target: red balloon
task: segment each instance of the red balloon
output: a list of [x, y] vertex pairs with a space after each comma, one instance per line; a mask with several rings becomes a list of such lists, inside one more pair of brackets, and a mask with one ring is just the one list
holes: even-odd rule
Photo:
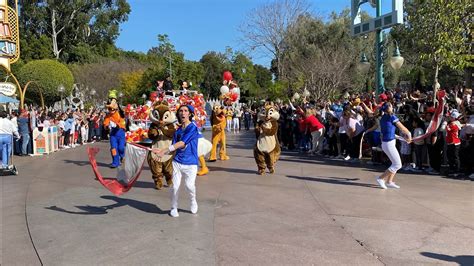
[[225, 71], [223, 74], [223, 80], [228, 81], [232, 80], [233, 79], [232, 74], [230, 71]]

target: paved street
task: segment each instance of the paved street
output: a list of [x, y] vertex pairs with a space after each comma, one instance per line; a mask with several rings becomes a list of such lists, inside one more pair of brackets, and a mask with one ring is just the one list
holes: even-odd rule
[[[277, 166], [277, 174], [257, 177], [252, 150], [254, 134], [244, 134], [229, 137], [229, 149], [230, 161], [210, 163], [211, 174], [197, 179], [199, 211], [197, 215], [190, 214], [186, 193], [182, 193], [180, 218], [171, 218], [168, 214], [170, 204], [168, 190], [154, 191], [150, 171], [146, 168], [136, 186], [128, 193], [120, 197], [113, 196], [95, 180], [86, 153], [86, 146], [62, 151], [43, 157], [14, 157], [21, 175], [1, 177], [1, 246], [0, 265], [227, 265], [231, 264], [276, 265], [385, 265], [433, 264], [474, 265], [474, 182], [447, 179], [436, 176], [399, 174], [398, 179], [401, 190], [381, 190], [376, 187], [374, 177], [383, 170], [363, 165], [303, 157], [295, 153], [285, 153]], [[109, 162], [108, 144], [90, 144], [102, 148], [97, 160], [104, 176], [114, 176], [114, 171], [105, 167]]]

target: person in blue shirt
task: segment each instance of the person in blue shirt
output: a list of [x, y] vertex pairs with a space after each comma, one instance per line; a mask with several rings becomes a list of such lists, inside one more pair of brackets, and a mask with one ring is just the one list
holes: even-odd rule
[[390, 103], [386, 102], [381, 106], [380, 110], [384, 113], [380, 119], [380, 123], [382, 138], [382, 149], [390, 160], [391, 160], [392, 164], [381, 176], [376, 179], [378, 183], [382, 189], [393, 188], [399, 189], [401, 187], [393, 182], [394, 177], [397, 172], [402, 166], [400, 156], [396, 147], [396, 137], [395, 132], [397, 128], [403, 133], [405, 141], [409, 143], [411, 142], [411, 136], [410, 132], [399, 120], [393, 113], [393, 108]]
[[178, 122], [181, 126], [176, 131], [174, 135], [172, 145], [170, 145], [168, 149], [153, 149], [153, 152], [159, 156], [163, 156], [167, 153], [175, 151], [175, 155], [172, 163], [173, 167], [173, 176], [172, 178], [173, 184], [171, 188], [171, 208], [170, 215], [173, 217], [178, 217], [178, 195], [182, 177], [184, 177], [185, 186], [190, 198], [190, 207], [191, 213], [196, 214], [198, 210], [198, 205], [196, 199], [196, 190], [195, 183], [198, 167], [198, 140], [200, 136], [198, 127], [191, 121], [194, 115], [194, 108], [189, 105], [181, 105], [177, 111]]

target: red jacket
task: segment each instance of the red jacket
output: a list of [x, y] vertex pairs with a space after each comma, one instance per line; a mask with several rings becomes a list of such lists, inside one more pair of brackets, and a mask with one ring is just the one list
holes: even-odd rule
[[309, 115], [311, 116], [306, 117], [305, 121], [307, 128], [311, 132], [317, 131], [325, 127], [324, 126], [314, 115], [313, 115]]
[[461, 141], [459, 137], [459, 132], [461, 128], [461, 126], [459, 122], [457, 121], [452, 121], [454, 122], [450, 122], [446, 128], [447, 133], [446, 140], [447, 144], [453, 144], [458, 145], [462, 142]]

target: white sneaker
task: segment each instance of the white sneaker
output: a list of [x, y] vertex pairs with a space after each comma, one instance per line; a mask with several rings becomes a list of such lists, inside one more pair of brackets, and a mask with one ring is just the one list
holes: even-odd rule
[[196, 201], [197, 200], [192, 201], [191, 204], [190, 209], [192, 214], [196, 214], [198, 211], [198, 205]]
[[386, 185], [386, 187], [398, 189], [400, 189], [400, 186], [399, 186], [393, 182], [388, 182]]
[[173, 209], [171, 209], [170, 214], [171, 216], [177, 218], [175, 217], [179, 217], [179, 214], [177, 209], [175, 208]]
[[346, 161], [347, 161], [351, 159], [351, 158], [352, 157], [348, 156], [343, 159]]
[[376, 180], [379, 185], [382, 189], [387, 189], [387, 185], [386, 187], [385, 182], [384, 180], [379, 178], [378, 176], [376, 179]]

